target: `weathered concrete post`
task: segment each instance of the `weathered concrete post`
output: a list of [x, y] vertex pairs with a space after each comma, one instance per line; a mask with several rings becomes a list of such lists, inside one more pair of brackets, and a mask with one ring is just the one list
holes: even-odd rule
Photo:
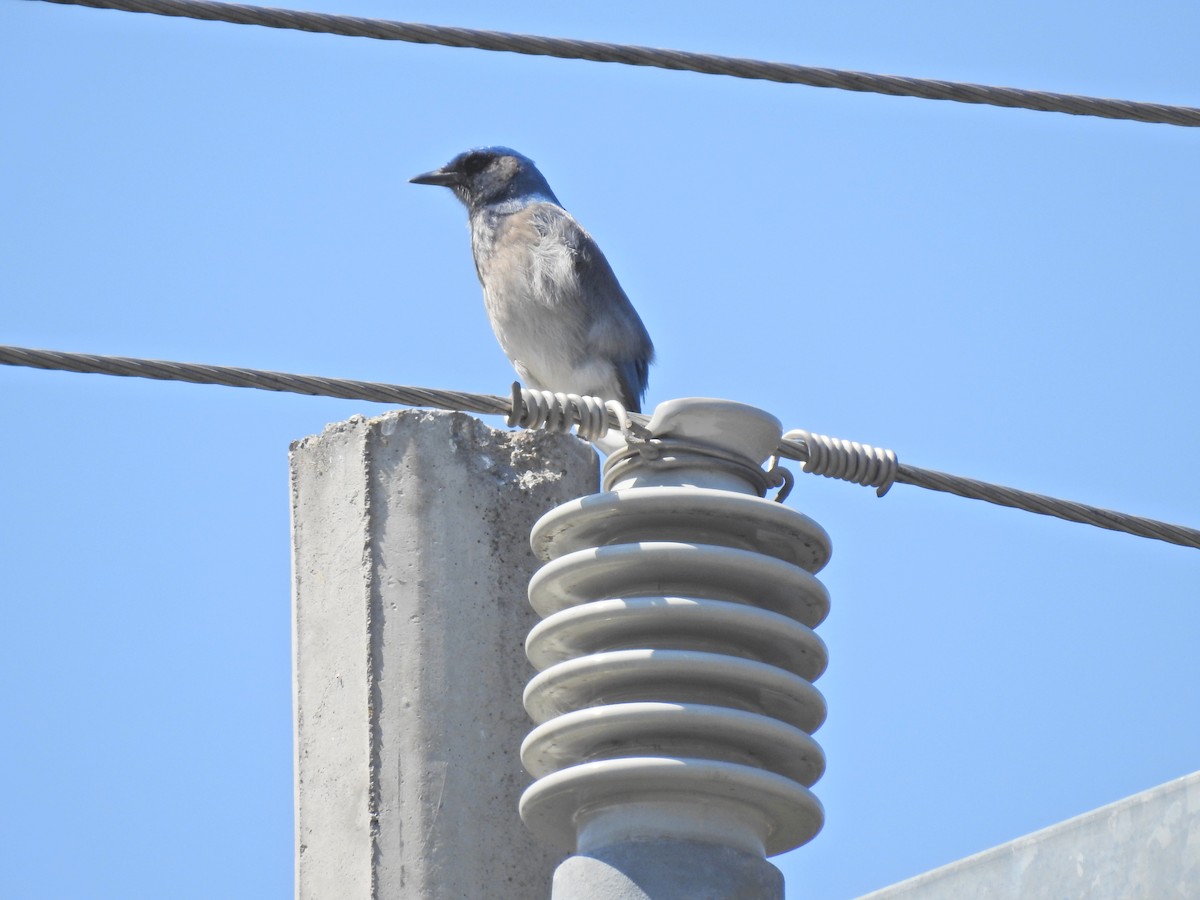
[[525, 600], [526, 585], [537, 566], [529, 547], [529, 528], [546, 509], [597, 490], [597, 462], [592, 448], [570, 436], [497, 431], [466, 415], [403, 410], [369, 420], [357, 417], [294, 444], [291, 456], [296, 800], [296, 895], [303, 900], [388, 900], [392, 898], [525, 900], [546, 896], [554, 868], [565, 854], [549, 849], [520, 825], [516, 805], [527, 778], [516, 753], [529, 726], [520, 696], [532, 672], [521, 648], [537, 617]]

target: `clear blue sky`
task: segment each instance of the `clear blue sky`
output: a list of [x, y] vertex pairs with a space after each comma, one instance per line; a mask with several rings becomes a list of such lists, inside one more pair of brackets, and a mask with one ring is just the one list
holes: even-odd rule
[[[487, 325], [470, 259], [464, 214], [447, 192], [405, 183], [471, 145], [506, 143], [536, 158], [563, 201], [598, 238], [659, 347], [648, 402], [706, 394], [759, 404], [793, 426], [891, 447], [912, 463], [1179, 522], [1200, 525], [1197, 242], [1200, 235], [1200, 131], [227, 25], [0, 0], [0, 343], [195, 361], [502, 393], [512, 374]], [[329, 422], [384, 407], [239, 390], [0, 368], [0, 847], [0, 896], [18, 898], [289, 898], [293, 889], [287, 446]], [[1200, 553], [899, 486], [889, 495], [801, 475], [791, 504], [819, 520], [833, 537], [826, 693], [826, 830], [811, 844], [779, 859], [793, 898], [847, 899], [1196, 770], [1200, 756]], [[1200, 106], [1200, 4], [952, 3], [386, 3], [326, 3], [326, 11], [673, 47], [844, 68]]]

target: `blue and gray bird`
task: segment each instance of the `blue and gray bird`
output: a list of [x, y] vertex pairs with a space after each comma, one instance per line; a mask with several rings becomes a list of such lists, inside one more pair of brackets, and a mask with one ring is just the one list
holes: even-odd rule
[[619, 400], [629, 411], [640, 411], [654, 350], [646, 330], [596, 242], [562, 206], [532, 160], [508, 148], [494, 147], [464, 152], [439, 169], [411, 178], [412, 183], [448, 186], [467, 207], [474, 260], [491, 325], [505, 354], [528, 387]]

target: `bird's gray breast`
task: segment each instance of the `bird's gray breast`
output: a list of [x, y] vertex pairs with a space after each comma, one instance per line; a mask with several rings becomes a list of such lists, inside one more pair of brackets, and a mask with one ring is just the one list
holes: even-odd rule
[[575, 390], [593, 313], [581, 295], [576, 256], [581, 252], [578, 226], [562, 208], [539, 202], [509, 213], [482, 211], [472, 216], [472, 244], [477, 271], [483, 288], [485, 303], [494, 331], [506, 354], [530, 384], [561, 390]]

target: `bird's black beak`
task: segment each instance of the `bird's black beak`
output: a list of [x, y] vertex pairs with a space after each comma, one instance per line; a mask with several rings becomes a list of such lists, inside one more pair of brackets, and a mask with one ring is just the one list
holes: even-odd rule
[[420, 174], [409, 179], [410, 183], [429, 185], [445, 186], [450, 187], [460, 183], [460, 176], [457, 171], [443, 167], [426, 173]]

